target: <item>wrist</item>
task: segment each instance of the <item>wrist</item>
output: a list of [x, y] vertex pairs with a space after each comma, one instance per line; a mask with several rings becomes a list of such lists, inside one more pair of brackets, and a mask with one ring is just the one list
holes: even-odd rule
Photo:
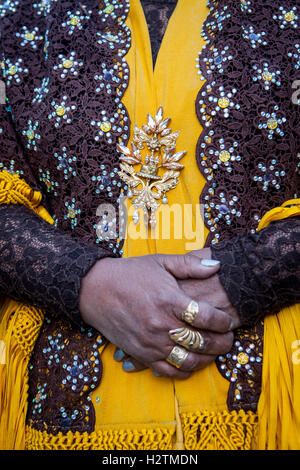
[[87, 272], [81, 281], [81, 285], [79, 295], [79, 310], [83, 321], [88, 324], [94, 327], [96, 317], [101, 303], [104, 303], [104, 298], [105, 294], [108, 290], [107, 281], [108, 283], [108, 275], [110, 271], [110, 267], [112, 258], [106, 257], [108, 258], [103, 258], [96, 261]]

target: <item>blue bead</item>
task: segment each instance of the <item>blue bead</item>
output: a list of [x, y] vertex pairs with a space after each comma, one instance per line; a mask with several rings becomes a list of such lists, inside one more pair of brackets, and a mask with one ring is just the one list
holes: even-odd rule
[[222, 63], [223, 59], [221, 55], [217, 56], [214, 60], [215, 64], [217, 64], [217, 65], [221, 63]]
[[272, 181], [273, 179], [273, 175], [270, 173], [266, 174], [264, 176], [264, 181], [268, 183]]
[[66, 418], [62, 419], [61, 423], [63, 427], [69, 427], [71, 424], [71, 419], [69, 418]]
[[113, 77], [111, 73], [110, 72], [106, 72], [104, 75], [104, 80], [108, 82], [109, 82], [111, 81]]
[[109, 185], [111, 183], [111, 179], [107, 176], [102, 176], [102, 177], [101, 179], [103, 184], [105, 185]]
[[76, 377], [74, 376], [78, 375], [79, 370], [78, 367], [75, 366], [71, 368], [70, 373], [72, 377]]
[[229, 206], [227, 206], [224, 204], [223, 204], [219, 206], [219, 212], [220, 210], [221, 214], [225, 214], [224, 215], [229, 213], [230, 211], [228, 207]]

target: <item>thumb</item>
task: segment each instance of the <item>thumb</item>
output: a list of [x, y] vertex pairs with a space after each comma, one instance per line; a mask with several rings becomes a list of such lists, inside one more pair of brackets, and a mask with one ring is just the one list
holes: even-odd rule
[[194, 255], [191, 253], [181, 255], [159, 255], [160, 257], [162, 266], [171, 274], [178, 279], [182, 280], [191, 278], [194, 279], [205, 279], [210, 277], [218, 271], [220, 266], [220, 262], [216, 260], [208, 259], [204, 259]]

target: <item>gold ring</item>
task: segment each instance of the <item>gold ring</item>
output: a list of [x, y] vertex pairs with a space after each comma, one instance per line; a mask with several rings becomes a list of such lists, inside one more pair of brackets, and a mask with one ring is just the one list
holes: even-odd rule
[[169, 333], [170, 338], [175, 342], [186, 348], [191, 350], [198, 351], [203, 350], [205, 345], [203, 337], [199, 331], [192, 330], [188, 328], [177, 328], [179, 329], [170, 330]]
[[174, 346], [174, 347], [169, 355], [166, 360], [172, 365], [179, 369], [187, 357], [188, 356], [188, 352], [185, 349], [178, 346]]
[[196, 318], [199, 312], [199, 306], [197, 301], [192, 300], [189, 304], [185, 311], [182, 314], [182, 320], [190, 324], [192, 324]]

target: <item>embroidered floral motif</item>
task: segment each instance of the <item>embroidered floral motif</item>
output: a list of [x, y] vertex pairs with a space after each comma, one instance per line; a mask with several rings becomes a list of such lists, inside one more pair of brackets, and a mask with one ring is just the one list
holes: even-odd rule
[[78, 208], [76, 208], [76, 201], [74, 197], [71, 200], [71, 202], [67, 202], [66, 200], [65, 205], [67, 210], [67, 214], [64, 217], [66, 221], [67, 219], [70, 221], [71, 227], [73, 230], [75, 228], [78, 222], [78, 217], [76, 217], [80, 214], [81, 210]]
[[283, 29], [289, 26], [293, 27], [294, 28], [298, 28], [298, 22], [297, 7], [295, 6], [291, 8], [293, 9], [287, 10], [285, 7], [281, 6], [279, 8], [279, 14], [275, 15], [273, 15], [273, 18], [280, 21], [280, 28]]
[[48, 117], [51, 121], [54, 117], [55, 119], [55, 127], [59, 127], [59, 124], [60, 126], [62, 120], [64, 120], [69, 124], [72, 120], [70, 116], [69, 118], [70, 111], [74, 111], [76, 109], [76, 105], [73, 104], [67, 105], [67, 101], [69, 102], [68, 98], [67, 96], [63, 96], [63, 98], [58, 104], [54, 101], [51, 102], [51, 106], [54, 107], [54, 111], [48, 115]]
[[58, 58], [59, 60], [59, 64], [54, 66], [54, 70], [59, 70], [60, 72], [60, 77], [64, 79], [69, 74], [75, 76], [79, 75], [78, 74], [78, 69], [83, 66], [83, 62], [75, 60], [76, 53], [73, 50], [68, 57], [63, 56], [65, 55], [59, 54]]
[[0, 6], [0, 17], [3, 17], [10, 12], [15, 13], [16, 11], [17, 6], [19, 5], [19, 1], [4, 0]]
[[268, 62], [263, 61], [262, 65], [253, 65], [252, 68], [255, 72], [253, 76], [253, 80], [256, 81], [260, 80], [263, 83], [265, 90], [269, 90], [270, 86], [270, 85], [274, 84], [279, 87], [281, 86], [280, 76], [281, 72], [273, 67], [270, 67], [268, 63]]
[[75, 156], [68, 157], [67, 150], [67, 148], [63, 146], [62, 149], [62, 153], [61, 155], [56, 152], [54, 153], [54, 157], [57, 158], [58, 162], [57, 168], [58, 170], [62, 170], [64, 174], [64, 179], [66, 180], [72, 176], [76, 176], [77, 172], [76, 171], [76, 166], [77, 157]]
[[8, 87], [14, 79], [16, 83], [20, 83], [22, 79], [22, 74], [28, 74], [28, 70], [26, 67], [22, 67], [23, 61], [20, 57], [15, 63], [12, 63], [8, 58], [3, 64], [3, 73], [6, 78], [6, 83]]
[[36, 94], [32, 101], [32, 103], [38, 102], [39, 103], [41, 102], [45, 94], [49, 92], [49, 87], [48, 89], [49, 82], [49, 78], [43, 78], [42, 81], [41, 86], [34, 89], [34, 91]]
[[42, 169], [39, 169], [40, 175], [40, 180], [45, 186], [47, 192], [53, 192], [53, 196], [57, 196], [57, 188], [59, 185], [60, 184], [56, 181], [51, 180], [50, 171], [48, 170], [43, 171]]
[[43, 15], [45, 16], [49, 14], [51, 10], [51, 4], [58, 1], [59, 0], [41, 0], [40, 2], [36, 3], [33, 4], [33, 8], [35, 8], [37, 15]]
[[71, 35], [77, 30], [81, 30], [85, 21], [90, 19], [90, 16], [92, 12], [91, 10], [86, 10], [87, 7], [84, 5], [80, 5], [81, 9], [82, 10], [76, 10], [74, 13], [68, 10], [66, 14], [68, 18], [67, 21], [63, 22], [62, 25], [63, 28], [67, 27], [68, 29], [68, 34]]
[[40, 140], [41, 136], [36, 131], [39, 124], [37, 120], [33, 123], [30, 119], [28, 122], [28, 129], [23, 131], [22, 133], [26, 136], [27, 140], [27, 148], [29, 149], [33, 148], [33, 150], [37, 151], [37, 140]]
[[29, 30], [26, 25], [21, 28], [23, 32], [17, 32], [16, 35], [17, 37], [21, 38], [21, 46], [25, 46], [30, 45], [33, 49], [37, 49], [38, 45], [36, 44], [43, 39], [43, 35], [39, 35], [39, 29], [40, 28], [36, 27], [32, 30]]

